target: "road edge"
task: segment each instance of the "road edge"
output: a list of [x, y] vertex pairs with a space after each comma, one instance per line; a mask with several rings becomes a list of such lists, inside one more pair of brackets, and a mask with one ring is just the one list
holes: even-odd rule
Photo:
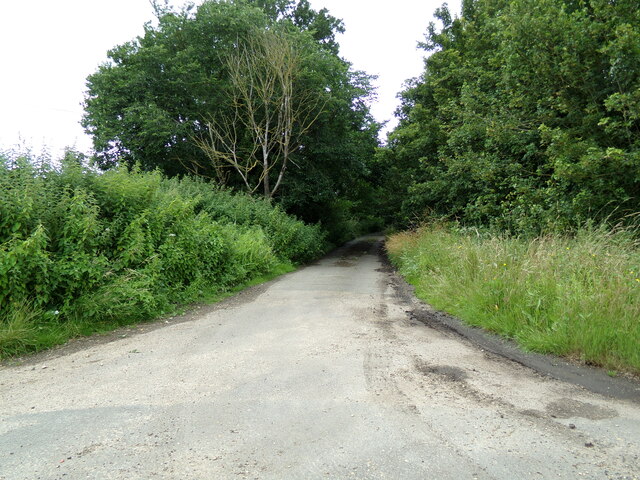
[[627, 400], [640, 404], [640, 381], [625, 377], [611, 377], [601, 368], [575, 363], [560, 357], [524, 351], [515, 342], [482, 329], [465, 324], [461, 319], [442, 311], [437, 310], [416, 296], [414, 287], [405, 280], [398, 272], [389, 259], [383, 242], [381, 242], [379, 253], [381, 261], [393, 280], [392, 285], [398, 296], [403, 299], [408, 308], [407, 313], [415, 320], [431, 328], [447, 331], [464, 338], [481, 349], [531, 369], [541, 375], [570, 383], [581, 387], [590, 392], [621, 400]]

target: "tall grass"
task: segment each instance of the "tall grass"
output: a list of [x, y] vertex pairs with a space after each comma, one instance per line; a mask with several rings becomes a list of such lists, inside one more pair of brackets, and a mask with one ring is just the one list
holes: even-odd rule
[[531, 240], [477, 233], [434, 225], [391, 236], [386, 243], [390, 257], [399, 270], [416, 288], [417, 295], [438, 309], [449, 312], [471, 325], [482, 327], [515, 340], [526, 349], [565, 356], [614, 371], [640, 372], [640, 252], [637, 239], [629, 231], [600, 228], [584, 228], [574, 236], [549, 235]]
[[146, 320], [176, 309], [177, 305], [216, 296], [253, 281], [292, 269], [295, 264], [311, 260], [323, 252], [326, 246], [324, 234], [318, 226], [305, 225], [269, 202], [229, 192], [193, 178], [167, 179], [157, 172], [128, 171], [124, 169], [98, 173], [85, 166], [77, 156], [69, 155], [59, 166], [26, 158], [9, 158], [0, 156], [0, 357], [41, 349], [60, 343], [73, 336], [112, 329], [117, 326]]

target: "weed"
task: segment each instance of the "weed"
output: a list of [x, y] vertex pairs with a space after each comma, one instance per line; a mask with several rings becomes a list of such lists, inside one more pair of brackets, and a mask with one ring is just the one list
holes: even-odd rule
[[217, 298], [238, 287], [289, 269], [296, 263], [312, 260], [325, 250], [325, 236], [318, 226], [305, 225], [269, 202], [229, 192], [193, 178], [167, 179], [157, 172], [118, 169], [99, 174], [68, 156], [57, 169], [45, 163], [35, 168], [29, 158], [9, 159], [0, 156], [0, 357], [38, 350], [61, 343], [72, 337], [110, 330], [121, 325], [148, 320], [190, 302]]
[[551, 235], [530, 239], [485, 234], [479, 235], [440, 226], [427, 226], [416, 231], [397, 234], [388, 239], [387, 248], [394, 263], [408, 280], [415, 285], [417, 294], [436, 308], [452, 313], [472, 325], [482, 327], [515, 340], [525, 348], [534, 351], [561, 355], [605, 367], [612, 371], [640, 372], [640, 284], [636, 281], [640, 256], [637, 242], [631, 231], [600, 228], [584, 228], [574, 236]]

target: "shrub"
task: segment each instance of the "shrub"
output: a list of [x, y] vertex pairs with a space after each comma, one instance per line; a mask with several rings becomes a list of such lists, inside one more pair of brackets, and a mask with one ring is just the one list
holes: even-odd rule
[[281, 265], [309, 261], [326, 249], [324, 235], [318, 226], [310, 226], [290, 216], [269, 202], [230, 192], [192, 178], [167, 179], [157, 172], [119, 169], [98, 174], [87, 167], [79, 156], [68, 153], [58, 167], [24, 158], [11, 159], [0, 156], [0, 355], [41, 348], [75, 335], [151, 318], [181, 302], [188, 302], [230, 289], [260, 276], [283, 270]]

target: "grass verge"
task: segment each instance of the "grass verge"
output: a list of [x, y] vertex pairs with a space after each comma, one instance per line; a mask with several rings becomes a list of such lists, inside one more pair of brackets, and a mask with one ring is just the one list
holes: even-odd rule
[[[73, 338], [107, 333], [124, 326], [155, 321], [159, 318], [178, 314], [188, 310], [192, 304], [177, 303], [165, 305], [163, 310], [151, 313], [146, 317], [136, 317], [106, 318], [99, 322], [78, 315], [59, 322], [55, 317], [55, 312], [45, 312], [24, 301], [19, 307], [6, 312], [0, 320], [0, 360], [45, 350], [64, 343]], [[193, 301], [208, 304], [217, 303], [247, 288], [264, 283], [284, 274], [294, 271], [296, 268], [292, 263], [284, 262], [273, 266], [269, 272], [254, 276], [239, 284], [229, 288], [214, 287], [208, 290], [202, 290], [201, 296]], [[45, 322], [42, 318], [49, 318]]]
[[132, 325], [172, 313], [190, 303], [218, 297], [237, 288], [281, 272], [318, 257], [328, 246], [320, 225], [306, 225], [271, 202], [221, 189], [198, 178], [165, 178], [160, 173], [122, 168], [99, 173], [83, 163], [82, 158], [69, 154], [58, 164], [37, 161], [29, 157], [5, 158], [0, 151], [0, 358], [45, 349], [74, 337], [112, 330], [122, 325]]
[[387, 241], [389, 256], [402, 275], [415, 286], [417, 296], [438, 309], [452, 314], [471, 325], [481, 327], [514, 340], [527, 350], [564, 356], [589, 364], [606, 368], [612, 376], [619, 372], [640, 374], [640, 251], [637, 241], [629, 231], [610, 231], [603, 229], [585, 229], [570, 237], [551, 235], [530, 240], [472, 233], [438, 224], [390, 236]]

